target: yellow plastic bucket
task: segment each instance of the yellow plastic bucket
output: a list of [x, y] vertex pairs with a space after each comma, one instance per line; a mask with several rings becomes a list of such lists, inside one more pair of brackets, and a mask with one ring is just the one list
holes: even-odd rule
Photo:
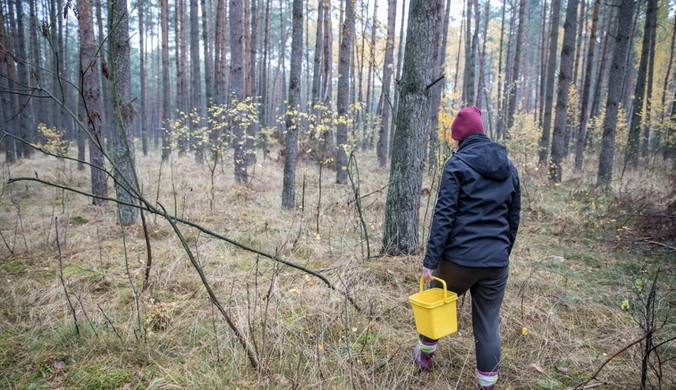
[[457, 297], [456, 293], [447, 291], [446, 282], [439, 278], [434, 277], [434, 279], [442, 283], [444, 289], [436, 288], [423, 290], [424, 284], [424, 280], [421, 276], [419, 292], [410, 296], [409, 301], [412, 305], [415, 323], [418, 333], [435, 340], [451, 334], [457, 331], [457, 312], [456, 305]]

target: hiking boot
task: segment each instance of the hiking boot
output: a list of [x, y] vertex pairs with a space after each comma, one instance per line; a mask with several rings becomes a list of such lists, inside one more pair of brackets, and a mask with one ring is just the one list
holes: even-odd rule
[[422, 372], [428, 372], [432, 370], [432, 359], [434, 352], [430, 353], [426, 353], [421, 350], [418, 344], [414, 349], [413, 355], [415, 363], [416, 363]]

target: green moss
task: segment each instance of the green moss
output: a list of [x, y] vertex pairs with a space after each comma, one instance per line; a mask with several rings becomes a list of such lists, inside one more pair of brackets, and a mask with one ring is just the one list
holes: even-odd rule
[[13, 274], [17, 274], [22, 272], [25, 271], [25, 265], [21, 262], [17, 260], [12, 260], [14, 261], [9, 261], [1, 263], [0, 264], [0, 274], [2, 273]]
[[[116, 389], [121, 387], [128, 383], [134, 382], [134, 374], [131, 370], [108, 367], [106, 364], [99, 363], [71, 369], [68, 373], [66, 381], [66, 388], [89, 389], [93, 390], [106, 389]], [[133, 389], [139, 388], [138, 386], [134, 386]]]

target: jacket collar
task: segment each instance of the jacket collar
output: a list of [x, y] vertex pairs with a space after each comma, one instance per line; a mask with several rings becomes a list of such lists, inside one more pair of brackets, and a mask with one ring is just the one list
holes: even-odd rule
[[490, 139], [484, 134], [480, 134], [476, 133], [478, 134], [473, 134], [466, 139], [461, 142], [459, 147], [458, 150], [459, 151], [463, 149], [472, 144], [479, 143], [490, 142]]

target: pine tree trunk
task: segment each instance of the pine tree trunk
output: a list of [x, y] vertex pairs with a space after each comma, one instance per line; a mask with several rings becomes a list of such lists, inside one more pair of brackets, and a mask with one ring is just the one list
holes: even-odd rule
[[[101, 129], [100, 100], [99, 84], [96, 76], [100, 69], [96, 56], [97, 46], [94, 39], [92, 5], [90, 0], [77, 0], [79, 30], [81, 82], [82, 87], [81, 96], [83, 105], [85, 109], [83, 117], [89, 131], [89, 154], [92, 194], [102, 197], [107, 197], [107, 176], [105, 172], [105, 160], [102, 152], [103, 146]], [[103, 199], [92, 198], [93, 205], [100, 205], [104, 203]]]
[[[584, 40], [583, 34], [584, 34], [583, 28], [586, 27], [585, 18], [585, 5], [587, 0], [582, 0], [579, 5], [580, 11], [579, 15], [578, 32], [577, 31], [578, 42], [583, 42]], [[573, 73], [573, 77], [572, 81], [575, 86], [579, 89], [578, 78], [579, 69], [581, 60], [581, 56], [582, 44], [577, 45], [576, 53], [574, 62]]]
[[[45, 88], [45, 83], [44, 73], [40, 67], [43, 62], [42, 60], [40, 46], [38, 39], [38, 32], [40, 31], [40, 27], [37, 16], [37, 0], [29, 0], [30, 8], [30, 40], [32, 63], [32, 67], [31, 71], [34, 76], [36, 83]], [[47, 101], [43, 99], [37, 99], [34, 106], [35, 108], [35, 121], [36, 125], [40, 123], [47, 123], [51, 117], [50, 108]]]
[[539, 145], [539, 164], [544, 167], [547, 163], [547, 158], [549, 154], [549, 144], [552, 116], [553, 101], [556, 65], [558, 46], [560, 7], [561, 5], [560, 0], [553, 0], [551, 5], [552, 9], [552, 15], [550, 33], [549, 52], [547, 70], [545, 99], [543, 121], [543, 130]]
[[[168, 27], [168, 0], [160, 0], [161, 45], [162, 67], [162, 88], [163, 102], [162, 109], [163, 115], [160, 121], [160, 125], [163, 129], [162, 134], [162, 160], [166, 161], [171, 153], [171, 131], [168, 121], [173, 118], [171, 102], [171, 92], [169, 68], [169, 51], [168, 47], [169, 42]], [[179, 90], [178, 87], [176, 93], [178, 94]], [[176, 59], [180, 58], [177, 54]], [[178, 38], [176, 43], [179, 43]]]
[[498, 73], [497, 77], [498, 81], [497, 88], [497, 114], [496, 139], [502, 138], [502, 131], [504, 120], [502, 108], [503, 104], [503, 98], [502, 94], [503, 84], [503, 53], [504, 35], [506, 4], [503, 4], [502, 9], [501, 21], [500, 36], [499, 52], [498, 67]]
[[587, 60], [585, 68], [584, 84], [582, 93], [580, 96], [581, 103], [580, 118], [580, 127], [577, 136], [576, 144], [575, 169], [578, 172], [582, 170], [584, 154], [584, 150], [586, 134], [586, 130], [588, 117], [588, 110], [592, 76], [594, 52], [596, 41], [596, 35], [599, 16], [600, 0], [595, 0], [593, 12], [591, 29], [588, 48]]
[[347, 158], [346, 149], [348, 146], [348, 131], [347, 126], [349, 103], [349, 93], [350, 87], [349, 83], [351, 63], [351, 57], [355, 27], [355, 15], [353, 1], [347, 0], [345, 4], [345, 20], [342, 26], [342, 39], [340, 44], [339, 59], [339, 75], [337, 97], [337, 113], [339, 121], [336, 137], [337, 146], [336, 167], [337, 167], [336, 180], [336, 184], [345, 184], [347, 181]]
[[[312, 91], [311, 93], [313, 105], [317, 104], [321, 99], [321, 67], [323, 43], [324, 9], [324, 0], [318, 0], [318, 7], [317, 26], [316, 30], [313, 68]], [[317, 116], [321, 111], [312, 109]]]
[[378, 134], [377, 150], [377, 154], [380, 167], [385, 167], [387, 163], [388, 149], [389, 144], [388, 139], [392, 98], [390, 85], [392, 76], [396, 17], [396, 0], [388, 0], [387, 32], [387, 36], [383, 66], [383, 84], [381, 94], [379, 109], [377, 116], [381, 118]]
[[[663, 89], [662, 97], [661, 99], [662, 107], [664, 107], [664, 113], [661, 120], [664, 120], [668, 109], [666, 105], [666, 95], [669, 88], [670, 75], [674, 57], [674, 48], [676, 41], [676, 19], [675, 17], [671, 41], [669, 62], [664, 82]], [[665, 147], [663, 151], [663, 158], [666, 159], [672, 157], [674, 154], [674, 147], [672, 139], [674, 130], [669, 126], [667, 126], [665, 137]]]
[[[547, 45], [547, 39], [548, 35], [546, 19], [547, 9], [547, 4], [543, 2], [542, 9], [543, 9], [541, 21], [542, 25], [538, 41], [539, 51], [540, 70], [539, 85], [537, 89], [537, 120], [541, 128], [543, 125], [544, 103], [546, 91], [547, 69], [547, 58], [548, 54]], [[550, 23], [552, 16], [550, 13]]]
[[[100, 103], [102, 115], [102, 125], [101, 129], [104, 143], [107, 151], [111, 150], [108, 143], [111, 139], [112, 123], [113, 118], [112, 99], [111, 91], [112, 89], [110, 82], [109, 75], [99, 71], [100, 86], [101, 88], [101, 101]], [[107, 38], [104, 31], [103, 7], [101, 0], [95, 0], [97, 27], [98, 34], [97, 39], [97, 45], [101, 45], [108, 46], [108, 41], [104, 44], [103, 40]], [[106, 64], [105, 68], [109, 68], [110, 61], [110, 57], [106, 50], [100, 52], [101, 61]], [[57, 118], [57, 109], [53, 106], [52, 113], [53, 118]]]
[[[231, 93], [237, 102], [243, 102], [245, 97], [244, 74], [244, 49], [243, 45], [244, 41], [244, 33], [242, 23], [243, 16], [242, 3], [238, 0], [230, 0], [229, 14], [230, 28], [231, 58], [230, 87]], [[235, 176], [237, 183], [242, 184], [246, 183], [247, 177], [246, 144], [244, 127], [237, 114], [233, 120], [235, 154], [234, 152], [234, 166]]]
[[201, 0], [200, 7], [201, 7], [202, 25], [202, 38], [204, 54], [204, 72], [206, 105], [210, 106], [213, 104], [215, 87], [214, 86], [214, 76], [213, 72], [214, 68], [213, 59], [213, 52], [210, 47], [212, 47], [209, 30], [211, 25], [209, 21], [207, 5], [205, 0]]
[[383, 241], [383, 251], [390, 254], [412, 254], [419, 250], [418, 234], [420, 197], [423, 173], [423, 157], [425, 149], [425, 130], [429, 115], [429, 104], [430, 92], [427, 87], [434, 79], [432, 61], [437, 40], [435, 35], [443, 7], [442, 0], [412, 0], [410, 4], [405, 59], [400, 87], [400, 105], [397, 117], [397, 129], [395, 136], [388, 191]]
[[[267, 78], [269, 70], [269, 49], [270, 45], [269, 41], [270, 21], [270, 4], [271, 0], [266, 0], [265, 23], [263, 49], [262, 70], [260, 76], [260, 90], [261, 100], [260, 121], [264, 127], [268, 127], [267, 115], [268, 109], [268, 103], [269, 99], [268, 94], [268, 78]], [[264, 151], [264, 156], [266, 155], [267, 151]]]
[[651, 142], [651, 138], [650, 133], [651, 127], [652, 101], [653, 83], [655, 63], [655, 53], [657, 22], [657, 9], [653, 14], [653, 19], [650, 34], [650, 42], [648, 66], [646, 101], [645, 118], [643, 125], [643, 135], [641, 143], [641, 156], [646, 158]]
[[[485, 85], [486, 53], [486, 48], [488, 32], [488, 27], [490, 16], [490, 0], [486, 0], [485, 4], [484, 17], [484, 23], [482, 49], [481, 47], [479, 62], [479, 70], [478, 85], [477, 92], [478, 90], [477, 102], [481, 101], [481, 97], [484, 96]], [[480, 106], [485, 108], [487, 106], [481, 105]], [[442, 64], [444, 60], [442, 57]]]
[[[508, 130], [512, 128], [514, 121], [514, 116], [517, 106], [517, 89], [516, 87], [519, 79], [521, 56], [522, 44], [524, 25], [524, 17], [526, 5], [527, 4], [526, 0], [521, 0], [519, 10], [519, 23], [516, 35], [515, 49], [514, 66], [511, 77], [509, 91], [509, 101], [507, 126]], [[568, 0], [571, 1], [578, 1], [576, 0]]]
[[147, 117], [148, 115], [146, 101], [146, 71], [145, 66], [144, 27], [144, 0], [137, 0], [138, 7], [139, 29], [139, 38], [140, 78], [140, 82], [141, 98], [140, 96], [141, 109], [139, 113], [141, 130], [142, 146], [142, 151], [144, 156], [148, 155]]
[[[134, 118], [134, 109], [132, 104], [130, 58], [129, 29], [128, 13], [126, 0], [117, 0], [109, 2], [109, 26], [116, 26], [111, 29], [110, 40], [111, 71], [110, 73], [113, 89], [112, 93], [113, 97], [114, 116], [112, 138], [112, 149], [113, 163], [116, 168], [114, 174], [117, 200], [126, 203], [136, 204], [136, 198], [134, 194], [138, 189], [135, 171], [135, 150], [131, 124]], [[122, 225], [133, 225], [138, 219], [138, 210], [134, 207], [118, 204], [118, 212], [119, 220]]]
[[[249, 50], [249, 64], [250, 70], [248, 71], [249, 75], [250, 85], [249, 89], [250, 93], [249, 97], [252, 97], [254, 102], [259, 102], [257, 85], [256, 80], [257, 43], [258, 34], [259, 8], [257, 4], [257, 0], [251, 0], [252, 7], [250, 20], [251, 22], [250, 45]], [[257, 139], [259, 131], [259, 123], [255, 121], [252, 121], [247, 128], [246, 151], [247, 149], [247, 164], [249, 165], [254, 164], [256, 160], [255, 145], [255, 140]]]
[[464, 19], [465, 49], [463, 77], [462, 102], [462, 106], [471, 105], [469, 101], [470, 97], [470, 82], [469, 78], [470, 72], [470, 67], [474, 68], [471, 59], [471, 35], [472, 13], [472, 0], [467, 0], [464, 6]]
[[295, 206], [295, 184], [298, 134], [301, 121], [299, 116], [301, 95], [301, 78], [303, 45], [303, 0], [293, 0], [292, 19], [292, 44], [289, 89], [289, 97], [288, 110], [286, 116], [286, 123], [285, 156], [283, 186], [282, 197], [282, 206], [287, 209], [293, 209]]
[[5, 148], [5, 162], [11, 164], [16, 161], [15, 140], [9, 136], [5, 136], [5, 133], [13, 135], [12, 127], [14, 123], [10, 120], [18, 108], [18, 104], [17, 95], [11, 92], [13, 88], [10, 83], [15, 79], [15, 75], [9, 73], [13, 68], [13, 64], [10, 59], [8, 43], [9, 39], [5, 29], [5, 22], [2, 8], [0, 6], [0, 104], [0, 128], [4, 139], [3, 144]]
[[470, 95], [468, 101], [469, 104], [476, 106], [478, 103], [478, 95], [475, 82], [476, 78], [476, 58], [478, 47], [478, 37], [480, 25], [480, 11], [478, 5], [478, 0], [473, 0], [475, 22], [474, 23], [474, 31], [472, 37], [470, 52], [470, 62], [468, 79]]
[[650, 47], [651, 31], [655, 23], [657, 11], [657, 0], [647, 0], [647, 7], [641, 54], [637, 76], [633, 107], [633, 112], [628, 137], [627, 148], [625, 154], [625, 162], [635, 168], [638, 164], [640, 136], [644, 101], [646, 89], [646, 79]]
[[[328, 109], [332, 109], [333, 79], [333, 69], [332, 65], [333, 41], [331, 14], [331, 4], [330, 0], [326, 0], [324, 10], [324, 45], [323, 50], [324, 52], [322, 65], [323, 79], [324, 85], [323, 83], [322, 91], [324, 95], [324, 102], [323, 106]], [[334, 144], [334, 133], [331, 128], [327, 128], [322, 136], [324, 144]]]
[[195, 160], [198, 164], [203, 162], [203, 144], [201, 135], [206, 125], [206, 109], [202, 100], [201, 81], [200, 52], [199, 47], [200, 46], [199, 5], [198, 1], [190, 1], [190, 29], [191, 41], [190, 45], [191, 69], [191, 112], [195, 112], [198, 118], [190, 120], [192, 133], [191, 146], [195, 152]]
[[[430, 101], [429, 149], [427, 156], [429, 171], [432, 172], [437, 165], [438, 130], [439, 114], [442, 92], [445, 88], [445, 79], [439, 81], [431, 88]], [[437, 42], [435, 45], [436, 50], [433, 58], [434, 68], [433, 72], [435, 78], [440, 77], [444, 74], [444, 70], [449, 21], [450, 21], [450, 0], [446, 0], [443, 20], [439, 19], [437, 27], [439, 31], [437, 35]], [[442, 18], [440, 13], [438, 17]]]
[[[613, 25], [615, 9], [614, 7], [610, 7], [605, 28], [603, 28], [603, 38], [601, 41], [600, 54], [600, 58], [598, 62], [597, 78], [591, 107], [590, 117], [595, 117], [599, 115], [600, 111], [601, 98], [604, 87], [605, 76], [606, 72], [608, 55], [609, 39], [611, 32], [616, 30]], [[589, 145], [590, 133], [587, 132], [586, 144]]]
[[[451, 91], [452, 97], [458, 90], [458, 76], [460, 72], [460, 61], [462, 49], [463, 35], [465, 18], [464, 15], [461, 19], [461, 24], [460, 24], [458, 40], [458, 45], [456, 55], [456, 62], [455, 67], [453, 87]], [[460, 95], [460, 103], [462, 104], [464, 96], [465, 73], [463, 71], [463, 89]], [[465, 14], [466, 3], [463, 1], [463, 9], [462, 14]], [[456, 100], [454, 97], [454, 101]]]
[[227, 0], [217, 0], [216, 15], [215, 54], [215, 102], [219, 105], [225, 105], [227, 101], [226, 66], [226, 54], [227, 50], [226, 41], [226, 21], [227, 17], [226, 12], [226, 4]]
[[[31, 148], [26, 144], [32, 142], [32, 135], [33, 131], [36, 127], [34, 122], [33, 107], [33, 102], [29, 95], [23, 94], [19, 96], [19, 101], [21, 108], [19, 115], [19, 137], [23, 142], [16, 142], [16, 152], [18, 158], [29, 158]], [[25, 64], [28, 62], [26, 46], [26, 42], [23, 11], [23, 0], [16, 0], [17, 39], [14, 44], [15, 56], [18, 60], [16, 63], [19, 83], [26, 86], [30, 83], [28, 66]]]
[[[397, 70], [395, 78], [394, 91], [394, 99], [392, 117], [392, 122], [390, 127], [389, 146], [389, 155], [391, 159], [393, 151], [393, 147], [394, 135], [396, 131], [396, 121], [398, 113], [399, 99], [400, 97], [399, 80], [401, 80], [401, 76], [403, 61], [404, 47], [403, 49], [404, 35], [404, 29], [406, 13], [406, 0], [402, 0], [402, 13], [400, 27], [399, 41], [397, 59]], [[410, 0], [409, 5], [410, 7]]]
[[[374, 0], [374, 10], [371, 22], [371, 35], [369, 45], [369, 61], [367, 77], [367, 88], [365, 106], [365, 112], [367, 115], [372, 113], [372, 108], [371, 91], [374, 86], [374, 82], [372, 78], [375, 64], [375, 50], [376, 42], [377, 18], [378, 0]], [[369, 138], [368, 146], [371, 147], [372, 143]], [[369, 122], [366, 126], [370, 126]]]
[[[608, 187], [612, 181], [617, 119], [619, 105], [622, 100], [622, 83], [618, 82], [609, 82], [608, 95], [606, 105], [606, 111], [603, 124], [603, 133], [597, 180], [598, 186]], [[620, 80], [625, 74], [625, 60], [627, 51], [631, 41], [628, 29], [623, 27], [631, 23], [634, 0], [622, 0], [618, 14], [618, 26], [614, 53], [609, 75], [609, 80]]]
[[578, 0], [568, 0], [566, 14], [566, 18], [564, 24], [564, 34], [561, 52], [561, 62], [559, 76], [556, 110], [555, 115], [550, 167], [549, 172], [549, 179], [553, 182], [560, 182], [562, 178], [562, 169], [561, 164], [564, 154], [564, 140], [566, 124], [569, 92], [569, 87], [572, 76], [572, 69], [574, 57], [577, 16], [577, 10]]

